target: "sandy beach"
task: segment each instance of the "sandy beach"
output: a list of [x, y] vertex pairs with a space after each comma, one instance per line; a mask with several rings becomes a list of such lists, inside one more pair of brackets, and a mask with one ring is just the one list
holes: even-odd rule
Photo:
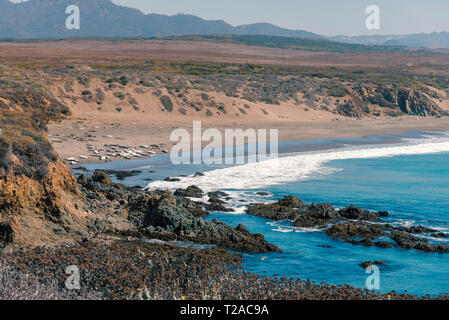
[[[88, 146], [94, 146], [97, 150], [106, 151], [110, 145], [117, 145], [142, 151], [160, 153], [164, 150], [169, 151], [176, 141], [170, 141], [170, 135], [174, 129], [183, 128], [192, 132], [192, 121], [201, 119], [187, 119], [166, 121], [154, 121], [134, 118], [128, 119], [116, 119], [95, 117], [83, 118], [74, 117], [57, 123], [52, 123], [49, 127], [49, 138], [60, 155], [64, 159], [75, 157], [80, 163], [90, 163], [105, 162], [96, 157], [89, 156]], [[265, 122], [256, 119], [247, 121], [230, 121], [226, 122], [201, 118], [203, 131], [209, 128], [216, 128], [223, 133], [226, 128], [236, 129], [240, 128], [244, 130], [249, 128], [258, 129], [279, 129], [279, 141], [313, 140], [323, 138], [356, 138], [371, 135], [394, 134], [406, 134], [412, 131], [445, 131], [449, 129], [449, 119], [445, 118], [402, 117], [387, 119], [363, 119], [359, 120], [349, 119], [320, 121], [312, 120], [300, 122], [293, 121]], [[119, 157], [111, 157], [111, 161], [124, 159]], [[88, 156], [88, 159], [80, 159], [80, 155]], [[163, 145], [156, 148], [150, 145]], [[143, 149], [142, 146], [148, 146], [148, 149]], [[208, 143], [203, 141], [203, 145]]]

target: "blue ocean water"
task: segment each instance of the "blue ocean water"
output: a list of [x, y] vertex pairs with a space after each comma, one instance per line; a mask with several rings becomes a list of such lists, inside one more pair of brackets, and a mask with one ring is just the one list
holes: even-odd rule
[[[240, 214], [214, 212], [208, 219], [216, 218], [234, 226], [243, 223], [251, 232], [264, 234], [266, 239], [282, 249], [283, 253], [244, 254], [244, 266], [250, 271], [260, 274], [285, 276], [335, 284], [350, 284], [363, 289], [368, 275], [359, 264], [365, 261], [383, 260], [387, 265], [380, 267], [380, 291], [387, 292], [392, 290], [417, 294], [437, 294], [449, 292], [449, 254], [424, 253], [414, 250], [371, 248], [356, 246], [328, 238], [325, 233], [310, 229], [293, 228], [290, 221], [276, 222], [244, 214], [245, 204], [256, 201], [263, 202], [274, 201], [291, 194], [300, 197], [305, 202], [328, 202], [337, 207], [345, 207], [354, 204], [365, 209], [389, 211], [391, 215], [385, 221], [398, 225], [422, 225], [435, 228], [442, 232], [449, 232], [449, 141], [446, 136], [413, 134], [404, 138], [415, 140], [407, 140], [407, 150], [395, 150], [394, 156], [389, 155], [383, 156], [384, 149], [396, 143], [403, 143], [404, 137], [371, 137], [363, 139], [339, 139], [309, 142], [289, 142], [280, 145], [280, 150], [284, 150], [285, 164], [295, 164], [304, 162], [291, 162], [290, 159], [308, 160], [322, 158], [321, 150], [329, 148], [349, 148], [356, 158], [348, 158], [338, 153], [326, 154], [326, 161], [320, 163], [311, 173], [293, 181], [289, 179], [298, 168], [283, 166], [278, 176], [286, 176], [286, 181], [265, 179], [267, 183], [258, 187], [253, 178], [247, 182], [249, 188], [232, 188], [232, 174], [241, 178], [248, 169], [243, 166], [241, 171], [226, 171], [226, 166], [173, 166], [165, 155], [151, 159], [95, 165], [90, 165], [89, 169], [99, 168], [120, 169], [140, 169], [144, 173], [124, 181], [130, 185], [147, 185], [145, 179], [162, 180], [166, 177], [187, 176], [199, 171], [212, 174], [197, 181], [190, 180], [172, 184], [172, 189], [194, 183], [205, 189], [216, 184], [214, 180], [221, 174], [228, 183], [223, 185], [234, 199], [230, 205], [234, 206]], [[371, 148], [377, 148], [372, 158], [366, 151]], [[268, 196], [258, 196], [257, 191], [268, 191]], [[420, 151], [413, 154], [414, 144]], [[437, 240], [449, 245], [449, 240]], [[440, 152], [427, 154], [426, 149], [433, 153], [436, 149]], [[156, 187], [164, 183], [154, 182]], [[312, 159], [307, 152], [313, 153]]]
[[[365, 261], [379, 260], [386, 262], [386, 266], [380, 266], [380, 290], [386, 292], [393, 290], [418, 294], [436, 294], [449, 292], [449, 255], [424, 253], [414, 250], [371, 248], [356, 246], [328, 238], [323, 232], [307, 232], [291, 227], [290, 222], [274, 222], [253, 216], [216, 213], [209, 218], [217, 218], [234, 226], [244, 223], [250, 231], [264, 234], [267, 240], [277, 245], [283, 250], [283, 254], [244, 254], [245, 266], [251, 271], [261, 274], [286, 276], [336, 284], [348, 284], [363, 288], [368, 276], [359, 264]], [[290, 183], [263, 189], [272, 193], [274, 200], [292, 194], [301, 198], [305, 202], [329, 202], [338, 207], [343, 207], [353, 204], [372, 210], [388, 210], [391, 215], [386, 221], [403, 225], [422, 225], [449, 231], [449, 153], [435, 155], [401, 156], [390, 158], [333, 161], [327, 164], [341, 170], [328, 175], [304, 181]], [[317, 247], [323, 245], [333, 248]]]

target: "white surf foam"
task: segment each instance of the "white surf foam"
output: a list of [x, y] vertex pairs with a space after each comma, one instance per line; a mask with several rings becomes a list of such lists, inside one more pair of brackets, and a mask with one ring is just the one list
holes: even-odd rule
[[440, 138], [430, 137], [427, 139], [418, 139], [407, 143], [369, 147], [363, 146], [319, 152], [303, 153], [276, 159], [272, 159], [256, 163], [251, 163], [210, 171], [199, 177], [181, 177], [179, 182], [156, 181], [148, 184], [148, 189], [166, 189], [185, 188], [191, 185], [195, 185], [206, 191], [233, 189], [244, 190], [264, 188], [269, 186], [304, 180], [317, 173], [324, 174], [332, 172], [333, 168], [324, 167], [323, 165], [334, 160], [359, 159], [389, 157], [404, 155], [416, 155], [449, 152], [449, 137]]

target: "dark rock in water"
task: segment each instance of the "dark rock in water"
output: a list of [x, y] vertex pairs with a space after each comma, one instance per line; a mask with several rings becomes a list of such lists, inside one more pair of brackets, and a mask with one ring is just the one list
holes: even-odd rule
[[374, 242], [373, 245], [380, 248], [393, 248], [395, 245], [393, 243], [386, 241], [376, 241], [378, 242]]
[[168, 177], [164, 179], [164, 181], [169, 182], [177, 182], [182, 181], [178, 178], [174, 178]]
[[210, 197], [221, 198], [225, 198], [230, 196], [226, 193], [222, 191], [212, 191], [214, 192], [209, 192], [208, 195]]
[[1, 222], [3, 223], [0, 223], [0, 244], [8, 244], [13, 242], [14, 240], [14, 231], [10, 224], [5, 222]]
[[361, 262], [360, 266], [365, 269], [372, 265], [373, 265], [371, 261], [367, 261], [362, 263]]
[[82, 166], [77, 167], [72, 169], [73, 170], [85, 172], [89, 171], [88, 170], [88, 169]]
[[177, 196], [186, 197], [197, 198], [201, 198], [204, 194], [204, 193], [199, 187], [195, 186], [189, 186], [188, 188], [184, 189], [177, 189], [174, 194]]
[[[389, 217], [388, 211], [371, 212], [353, 205], [338, 211], [330, 204], [316, 204], [306, 205], [298, 198], [292, 196], [288, 196], [275, 203], [267, 204], [250, 204], [247, 210], [248, 214], [255, 215], [274, 220], [289, 220], [293, 221], [293, 226], [304, 228], [308, 228], [315, 227], [322, 228], [333, 223], [333, 225], [325, 231], [329, 237], [336, 238], [355, 245], [372, 246], [383, 248], [392, 248], [396, 246], [393, 242], [385, 241], [375, 241], [382, 237], [388, 236], [400, 247], [407, 249], [415, 249], [427, 252], [449, 252], [449, 247], [444, 244], [433, 244], [423, 239], [419, 239], [413, 236], [413, 234], [427, 234], [436, 231], [422, 226], [404, 227], [396, 227], [389, 224], [374, 224], [371, 222], [381, 222], [380, 217]], [[435, 233], [433, 235], [448, 237], [443, 233], [441, 234]]]
[[339, 215], [344, 218], [352, 220], [373, 221], [377, 221], [378, 219], [377, 214], [368, 211], [357, 207], [353, 205], [350, 206], [350, 207], [343, 209], [339, 211]]
[[221, 200], [215, 197], [210, 197], [209, 200], [209, 204], [207, 204], [206, 203], [205, 208], [210, 211], [227, 212], [234, 212], [234, 210], [230, 208], [225, 207], [224, 205], [224, 201]]
[[108, 185], [114, 184], [113, 183], [110, 177], [104, 172], [100, 170], [95, 170], [94, 174], [93, 174], [92, 179], [95, 183], [96, 182], [103, 184]]
[[198, 173], [195, 173], [193, 177], [195, 178], [198, 177], [204, 176], [204, 174], [200, 172], [196, 172]]
[[329, 204], [313, 204], [302, 210], [300, 210], [296, 219], [293, 223], [294, 226], [299, 227], [307, 228], [316, 227], [321, 227], [327, 225], [331, 220], [335, 220], [339, 217], [334, 208], [334, 207]]
[[432, 237], [439, 238], [448, 238], [449, 236], [448, 234], [442, 233], [435, 233], [431, 235]]
[[426, 239], [422, 239], [405, 232], [399, 231], [395, 231], [390, 234], [390, 238], [396, 242], [399, 247], [406, 249], [414, 249], [425, 252], [445, 253], [449, 253], [449, 247], [444, 244], [435, 244], [429, 243]]
[[367, 261], [360, 264], [361, 267], [365, 269], [372, 265], [386, 265], [385, 262], [376, 260], [377, 261], [370, 262], [372, 261]]
[[327, 245], [317, 245], [317, 247], [329, 249], [334, 249], [334, 247]]
[[378, 225], [369, 224], [365, 223], [355, 223], [346, 222], [334, 225], [327, 230], [327, 235], [334, 238], [347, 239], [356, 238], [354, 237], [359, 237], [367, 239], [373, 239], [384, 236], [385, 233], [382, 227]]
[[263, 196], [269, 196], [270, 194], [271, 193], [267, 192], [261, 191], [263, 192], [256, 192], [256, 195]]
[[119, 170], [101, 170], [104, 172], [109, 175], [115, 175], [118, 180], [123, 180], [126, 178], [133, 176], [135, 176], [142, 173], [142, 171], [138, 170], [127, 171]]
[[250, 204], [246, 212], [251, 215], [256, 215], [261, 217], [279, 221], [282, 220], [295, 220], [298, 214], [299, 209], [305, 207], [304, 203], [298, 198], [291, 196], [289, 196], [284, 198], [276, 203], [268, 204], [260, 204], [258, 203], [254, 204]]
[[387, 211], [379, 211], [378, 214], [378, 216], [383, 217], [389, 217], [389, 212]]
[[178, 204], [176, 198], [169, 192], [165, 192], [160, 195], [140, 194], [129, 201], [129, 216], [130, 222], [140, 229], [145, 236], [162, 239], [188, 241], [207, 244], [214, 244], [221, 247], [239, 251], [254, 252], [264, 252], [275, 251], [280, 252], [279, 248], [265, 241], [263, 235], [254, 235], [248, 232], [246, 228], [242, 226], [235, 228], [217, 220], [207, 221], [192, 215], [189, 211]]
[[396, 230], [413, 234], [423, 234], [428, 233], [435, 232], [435, 230], [425, 227], [421, 226], [413, 226], [411, 227], [397, 227], [395, 228]]
[[293, 196], [286, 196], [278, 202], [279, 206], [291, 208], [301, 208], [305, 205], [304, 204], [301, 199], [297, 198]]
[[[390, 238], [396, 242], [399, 247], [409, 249], [414, 248], [415, 244], [421, 241], [420, 239], [408, 233], [404, 232], [393, 232], [390, 234]], [[422, 240], [425, 241], [427, 240]]]

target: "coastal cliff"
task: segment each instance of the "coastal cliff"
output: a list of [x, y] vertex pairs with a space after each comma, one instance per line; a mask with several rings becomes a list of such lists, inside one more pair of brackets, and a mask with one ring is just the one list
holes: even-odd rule
[[168, 193], [151, 193], [114, 183], [104, 172], [96, 172], [93, 177], [83, 176], [77, 180], [61, 160], [48, 140], [46, 126], [49, 121], [57, 121], [70, 114], [70, 110], [62, 103], [56, 100], [45, 86], [25, 86], [22, 78], [4, 82], [0, 90], [0, 126], [2, 130], [0, 137], [0, 234], [1, 246], [52, 246], [64, 243], [79, 243], [104, 234], [111, 234], [119, 236], [134, 235], [142, 239], [147, 238], [188, 241], [210, 244], [230, 249], [251, 252], [281, 251], [277, 247], [265, 241], [264, 236], [251, 234], [243, 225], [233, 228], [218, 221], [206, 221], [192, 213], [184, 204], [189, 203], [189, 199]]

